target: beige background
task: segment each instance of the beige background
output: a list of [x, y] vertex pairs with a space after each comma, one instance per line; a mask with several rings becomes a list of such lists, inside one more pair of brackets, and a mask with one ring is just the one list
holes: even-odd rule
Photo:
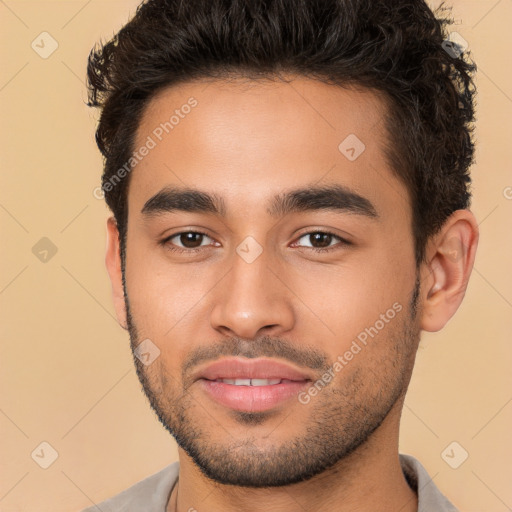
[[[91, 193], [99, 183], [102, 163], [93, 138], [97, 114], [85, 106], [84, 76], [87, 54], [96, 40], [109, 38], [133, 13], [138, 1], [0, 1], [2, 64], [0, 73], [1, 153], [0, 222], [2, 230], [0, 289], [1, 323], [0, 476], [0, 511], [72, 512], [110, 496], [177, 459], [174, 440], [161, 427], [142, 394], [132, 365], [127, 334], [115, 322], [104, 258], [106, 206]], [[503, 512], [512, 509], [512, 443], [510, 437], [512, 423], [511, 344], [512, 323], [511, 230], [512, 204], [511, 143], [512, 129], [511, 38], [512, 0], [454, 1], [454, 14], [460, 25], [453, 28], [467, 40], [479, 67], [478, 144], [477, 163], [473, 170], [475, 196], [472, 208], [481, 226], [481, 241], [473, 274], [463, 306], [443, 331], [423, 337], [403, 416], [400, 450], [418, 457], [438, 485], [463, 512]], [[47, 60], [40, 57], [30, 45], [45, 30], [58, 42], [58, 48]], [[452, 469], [440, 455], [455, 440], [470, 456], [458, 469]], [[51, 240], [58, 252], [44, 263], [31, 250], [44, 236]], [[59, 453], [55, 462], [44, 470], [35, 461], [48, 460], [49, 449], [38, 447], [44, 440]], [[460, 458], [460, 447], [452, 453]]]

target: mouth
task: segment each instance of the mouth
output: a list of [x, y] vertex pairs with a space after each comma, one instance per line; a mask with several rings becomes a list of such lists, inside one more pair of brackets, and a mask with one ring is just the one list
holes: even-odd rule
[[251, 360], [236, 358], [229, 358], [212, 363], [196, 372], [195, 379], [208, 398], [219, 404], [232, 410], [248, 412], [259, 412], [275, 408], [288, 402], [307, 386], [312, 380], [312, 376], [302, 370], [276, 360], [264, 359]]
[[296, 381], [285, 379], [278, 379], [280, 378], [272, 379], [252, 378], [230, 379], [215, 379], [215, 382], [221, 382], [225, 384], [240, 386], [263, 386], [274, 385], [289, 382], [296, 382]]

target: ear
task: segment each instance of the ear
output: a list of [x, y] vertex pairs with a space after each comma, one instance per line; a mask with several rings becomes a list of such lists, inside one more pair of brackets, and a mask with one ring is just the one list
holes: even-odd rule
[[124, 329], [128, 330], [122, 279], [119, 232], [114, 217], [110, 217], [107, 221], [107, 244], [105, 261], [108, 273], [111, 281], [113, 298], [116, 315], [119, 323]]
[[447, 220], [438, 234], [434, 236], [427, 247], [427, 260], [422, 279], [426, 284], [423, 288], [423, 307], [421, 321], [421, 329], [432, 332], [436, 332], [443, 328], [459, 307], [463, 299], [473, 267], [479, 236], [478, 225], [474, 216], [468, 209], [455, 211]]

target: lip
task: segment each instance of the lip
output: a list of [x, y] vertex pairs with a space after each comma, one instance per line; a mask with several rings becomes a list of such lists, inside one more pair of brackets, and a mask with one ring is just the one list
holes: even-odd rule
[[200, 369], [196, 372], [196, 380], [201, 379], [213, 380], [220, 379], [240, 379], [244, 378], [265, 379], [284, 379], [294, 381], [300, 381], [311, 380], [311, 376], [304, 372], [284, 363], [274, 360], [259, 358], [255, 359], [225, 358], [208, 365], [204, 368]]
[[[274, 408], [293, 398], [311, 382], [312, 378], [306, 373], [283, 363], [267, 359], [245, 360], [238, 358], [229, 358], [212, 363], [196, 372], [196, 380], [203, 391], [214, 401], [230, 409], [247, 412], [260, 412]], [[285, 381], [278, 384], [259, 386], [236, 385], [216, 381], [219, 379], [244, 379], [281, 379]]]

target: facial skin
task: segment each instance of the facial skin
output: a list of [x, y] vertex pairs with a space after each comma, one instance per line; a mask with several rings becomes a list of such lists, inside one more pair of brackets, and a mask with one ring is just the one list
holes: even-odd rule
[[[398, 429], [403, 400], [410, 379], [421, 330], [438, 331], [456, 311], [464, 295], [474, 259], [478, 236], [476, 221], [469, 210], [457, 210], [427, 247], [427, 263], [416, 269], [411, 224], [412, 212], [407, 190], [389, 169], [384, 153], [386, 134], [383, 119], [385, 105], [375, 93], [343, 89], [296, 76], [293, 82], [237, 80], [189, 83], [167, 89], [152, 99], [139, 127], [135, 147], [140, 148], [159, 126], [192, 97], [198, 102], [132, 171], [128, 197], [128, 223], [125, 272], [126, 286], [123, 290], [117, 228], [112, 218], [108, 223], [107, 261], [119, 323], [130, 332], [132, 349], [148, 337], [161, 353], [148, 367], [135, 358], [137, 372], [153, 408], [180, 445], [179, 512], [194, 507], [197, 511], [266, 510], [284, 511], [333, 509], [345, 511], [388, 510], [416, 511], [418, 501], [403, 477], [398, 460]], [[214, 401], [195, 379], [199, 370], [222, 357], [280, 360], [309, 375], [306, 391], [341, 357], [346, 362], [331, 381], [305, 404], [295, 397], [262, 412], [236, 411]], [[268, 211], [271, 199], [292, 189], [340, 185], [366, 199], [374, 207], [375, 216], [344, 210], [315, 210], [272, 215]], [[142, 213], [152, 197], [169, 187], [201, 190], [222, 199], [225, 215], [177, 210]], [[354, 162], [347, 159], [337, 147], [350, 134], [355, 134], [367, 148]], [[250, 264], [236, 250], [250, 236], [263, 250]], [[365, 329], [378, 325], [377, 331], [350, 360], [344, 356]], [[208, 235], [195, 238], [175, 235], [198, 231]], [[171, 247], [200, 249], [181, 253], [170, 251]], [[335, 236], [314, 238], [317, 232], [332, 232]], [[330, 252], [318, 253], [313, 248], [332, 247]], [[395, 305], [395, 315], [385, 315]]]

